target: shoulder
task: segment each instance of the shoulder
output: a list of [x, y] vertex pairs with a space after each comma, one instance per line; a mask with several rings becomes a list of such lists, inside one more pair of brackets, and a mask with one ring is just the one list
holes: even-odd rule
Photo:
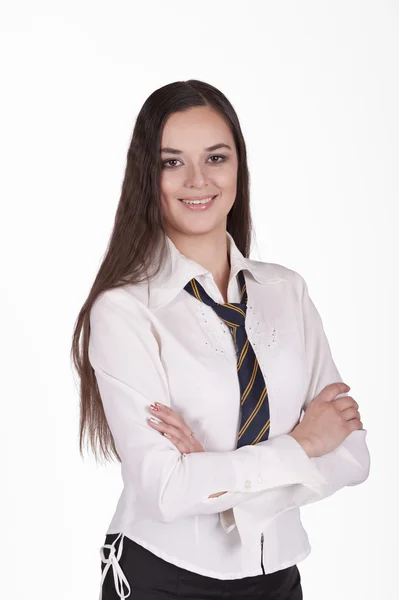
[[148, 290], [148, 284], [129, 284], [104, 291], [97, 296], [91, 308], [90, 315], [90, 319], [92, 323], [97, 320], [113, 315], [125, 318], [137, 317], [138, 318], [149, 315], [147, 308]]
[[298, 289], [303, 289], [306, 285], [305, 279], [299, 272], [284, 265], [277, 263], [268, 262], [262, 261], [252, 260], [250, 261], [255, 278], [262, 283], [287, 283]]

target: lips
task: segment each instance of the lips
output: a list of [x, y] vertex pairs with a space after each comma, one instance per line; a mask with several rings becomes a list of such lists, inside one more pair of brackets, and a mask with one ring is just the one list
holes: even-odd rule
[[182, 198], [183, 199], [178, 198], [181, 200], [187, 200], [194, 201], [205, 200], [209, 198], [213, 198], [212, 199], [216, 196], [214, 195], [205, 195], [201, 196], [197, 196]]
[[212, 197], [208, 196], [208, 198], [212, 198], [209, 200], [192, 202], [183, 201], [179, 199], [185, 208], [187, 210], [195, 212], [204, 212], [210, 210], [214, 204], [217, 197], [217, 195], [216, 195]]
[[203, 200], [208, 200], [209, 198], [212, 200], [214, 200], [216, 198], [217, 194], [216, 195], [210, 196], [201, 196], [186, 198], [179, 198], [178, 200], [183, 202], [184, 201], [189, 201], [193, 202], [195, 201], [197, 202]]

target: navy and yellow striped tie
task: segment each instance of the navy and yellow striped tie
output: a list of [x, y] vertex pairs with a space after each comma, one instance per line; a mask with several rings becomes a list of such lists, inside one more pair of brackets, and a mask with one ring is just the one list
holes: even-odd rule
[[241, 417], [238, 435], [237, 447], [254, 444], [268, 439], [270, 426], [270, 418], [268, 394], [264, 378], [254, 351], [248, 338], [245, 326], [246, 313], [248, 298], [243, 271], [239, 271], [238, 276], [241, 292], [241, 303], [232, 303], [220, 304], [214, 301], [205, 291], [199, 282], [194, 278], [190, 280], [184, 289], [200, 301], [212, 307], [218, 315], [230, 327], [237, 350], [237, 371], [239, 380], [241, 396]]

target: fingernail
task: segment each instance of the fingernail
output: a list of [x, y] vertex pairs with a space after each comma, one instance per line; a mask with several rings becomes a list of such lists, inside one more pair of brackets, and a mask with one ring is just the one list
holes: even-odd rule
[[159, 408], [158, 407], [153, 405], [152, 403], [150, 406], [151, 410], [158, 411], [159, 411]]
[[171, 439], [171, 436], [165, 432], [164, 431], [163, 435], [168, 438]]
[[160, 422], [160, 421], [152, 417], [150, 417], [150, 421], [151, 421], [156, 424], [159, 424]]
[[160, 408], [163, 407], [164, 407], [164, 405], [158, 402], [155, 402], [155, 405]]

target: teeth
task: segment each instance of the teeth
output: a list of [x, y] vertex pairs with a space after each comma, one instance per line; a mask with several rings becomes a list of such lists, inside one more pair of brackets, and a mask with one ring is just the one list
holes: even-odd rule
[[201, 200], [195, 200], [193, 201], [181, 199], [183, 200], [181, 201], [187, 204], [203, 204], [207, 203], [211, 201], [213, 197], [211, 197]]

